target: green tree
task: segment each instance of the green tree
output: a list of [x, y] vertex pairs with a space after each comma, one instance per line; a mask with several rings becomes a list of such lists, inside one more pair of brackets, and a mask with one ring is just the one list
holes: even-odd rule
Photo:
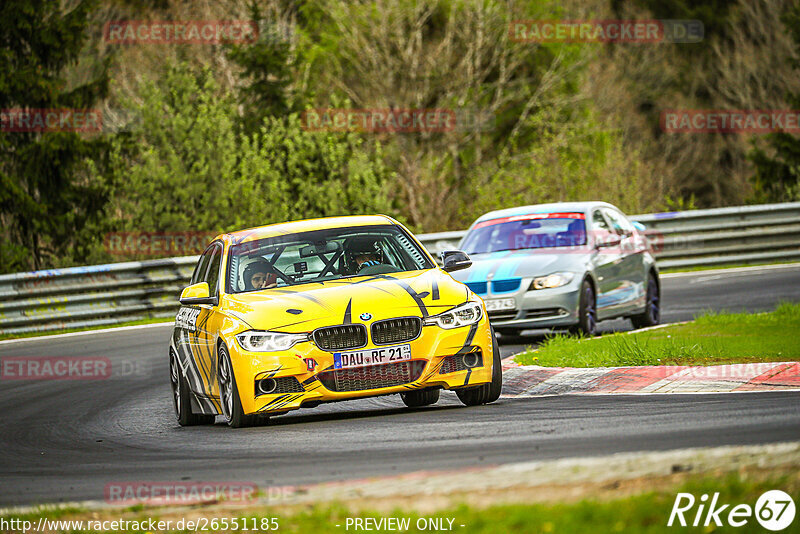
[[[752, 178], [756, 191], [756, 201], [778, 202], [795, 201], [800, 200], [800, 136], [784, 132], [769, 134], [767, 141], [770, 149], [755, 148], [750, 152], [749, 156], [755, 167], [755, 172]], [[783, 20], [793, 39], [796, 44], [796, 48], [800, 53], [800, 6], [795, 6], [784, 15]], [[800, 93], [787, 96], [787, 101], [795, 113], [800, 109]], [[800, 75], [800, 59], [792, 61], [791, 67]]]
[[127, 103], [139, 119], [128, 137], [120, 137], [115, 141], [111, 159], [113, 170], [110, 178], [113, 194], [109, 210], [111, 229], [118, 231], [218, 231], [228, 222], [225, 205], [233, 201], [225, 182], [233, 179], [237, 163], [237, 140], [235, 130], [235, 105], [230, 96], [221, 92], [208, 68], [194, 73], [184, 64], [166, 68], [159, 80], [148, 84], [142, 90], [140, 103]]
[[269, 17], [264, 14], [258, 4], [254, 2], [249, 5], [251, 19], [259, 25], [259, 36], [257, 42], [240, 44], [229, 47], [228, 57], [241, 68], [239, 78], [241, 82], [238, 93], [239, 102], [242, 107], [241, 123], [243, 131], [251, 133], [258, 130], [266, 117], [287, 115], [291, 110], [298, 110], [299, 104], [290, 90], [294, 60], [289, 40], [286, 33], [290, 31], [287, 25], [277, 23], [275, 15]]
[[[102, 210], [105, 200], [104, 187], [88, 178], [87, 162], [102, 159], [108, 147], [102, 135], [88, 136], [75, 131], [13, 132], [6, 125], [0, 131], [0, 220], [2, 224], [0, 247], [0, 269], [4, 272], [43, 267], [62, 255], [69, 254], [79, 259], [86, 255], [79, 237]], [[94, 106], [106, 96], [108, 90], [107, 61], [101, 62], [93, 79], [80, 85], [68, 86], [65, 71], [76, 64], [85, 42], [88, 17], [94, 5], [93, 1], [72, 2], [68, 10], [60, 0], [6, 0], [0, 4], [0, 17], [3, 27], [0, 37], [0, 110], [88, 109]]]
[[238, 132], [235, 97], [219, 88], [208, 68], [195, 73], [185, 63], [167, 69], [160, 80], [147, 86], [136, 109], [142, 119], [128, 138], [118, 137], [111, 157], [113, 197], [109, 205], [110, 231], [228, 231], [294, 219], [389, 211], [387, 189], [391, 174], [383, 163], [380, 145], [369, 146], [357, 134], [305, 131], [297, 114], [281, 117], [266, 117], [258, 131], [251, 134]]

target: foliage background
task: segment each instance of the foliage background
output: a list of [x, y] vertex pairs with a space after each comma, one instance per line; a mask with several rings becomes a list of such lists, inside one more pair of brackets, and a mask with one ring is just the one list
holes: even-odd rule
[[[8, 0], [0, 8], [0, 108], [78, 106], [102, 108], [105, 132], [93, 135], [56, 133], [28, 134], [0, 132], [0, 272], [131, 259], [111, 256], [102, 246], [105, 233], [125, 231], [227, 231], [285, 220], [343, 214], [388, 213], [420, 232], [460, 229], [487, 210], [522, 204], [567, 200], [606, 200], [630, 213], [800, 199], [800, 151], [796, 135], [667, 135], [658, 128], [662, 109], [791, 109], [800, 107], [799, 8], [790, 0], [582, 0], [527, 2], [504, 0], [232, 0], [184, 2], [177, 0]], [[529, 44], [509, 40], [509, 23], [519, 19], [701, 19], [706, 38], [698, 44]], [[456, 110], [468, 123], [452, 132], [403, 134], [305, 131], [299, 122], [302, 111], [311, 107], [394, 108], [444, 108]], [[102, 37], [106, 21], [123, 20], [257, 20], [261, 31], [257, 43], [244, 45], [108, 44]]]

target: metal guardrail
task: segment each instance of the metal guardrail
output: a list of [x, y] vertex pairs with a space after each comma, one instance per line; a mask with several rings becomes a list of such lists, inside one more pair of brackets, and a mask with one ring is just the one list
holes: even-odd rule
[[[8, 334], [110, 325], [128, 321], [154, 317], [174, 317], [178, 306], [177, 297], [190, 278], [198, 256], [49, 270], [0, 275], [0, 334]], [[662, 269], [729, 264], [742, 264], [800, 260], [800, 202], [638, 215], [629, 218], [645, 225]], [[435, 254], [445, 249], [456, 248], [465, 231], [417, 235], [426, 248]]]

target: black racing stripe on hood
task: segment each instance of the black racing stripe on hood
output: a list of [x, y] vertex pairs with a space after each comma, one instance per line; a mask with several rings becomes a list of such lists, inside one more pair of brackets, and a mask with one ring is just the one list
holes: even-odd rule
[[286, 328], [303, 324], [308, 322], [312, 322], [315, 320], [313, 319], [306, 319], [308, 320], [299, 321], [278, 326], [271, 327], [272, 330], [278, 330]]
[[304, 292], [291, 292], [298, 297], [303, 298], [312, 302], [329, 311], [330, 312], [334, 312], [331, 308], [321, 300], [315, 297]]
[[351, 324], [352, 322], [352, 297], [348, 302], [345, 312], [342, 325], [343, 324]]
[[423, 318], [428, 316], [429, 314], [420, 294], [419, 294], [405, 282], [394, 277], [384, 274], [380, 274], [358, 282], [353, 282], [356, 284], [366, 283], [378, 280], [388, 280], [397, 284], [405, 290], [412, 298], [416, 303], [419, 308]]
[[405, 282], [390, 276], [382, 275], [383, 278], [390, 280], [397, 284], [405, 290], [411, 297], [416, 303], [419, 308], [423, 318], [427, 317], [429, 314], [428, 310], [419, 293], [418, 293]]
[[395, 280], [414, 300], [417, 304], [419, 308], [423, 318], [428, 317], [429, 313], [426, 306], [421, 297], [416, 291], [407, 284], [399, 280]]
[[322, 306], [325, 306], [320, 300], [315, 297], [308, 295], [305, 291], [301, 291], [285, 289], [274, 289], [270, 291], [286, 295], [295, 295], [299, 297], [304, 298]]
[[395, 278], [385, 274], [377, 274], [369, 278], [351, 283], [355, 284], [359, 284], [372, 282], [378, 280], [396, 280]]

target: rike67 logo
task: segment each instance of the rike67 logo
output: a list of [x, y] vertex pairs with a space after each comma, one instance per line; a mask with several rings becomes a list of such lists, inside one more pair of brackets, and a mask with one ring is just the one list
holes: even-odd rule
[[691, 493], [678, 493], [670, 514], [667, 526], [720, 527], [727, 525], [734, 527], [742, 527], [754, 518], [764, 528], [771, 531], [782, 531], [792, 524], [796, 513], [795, 504], [791, 496], [780, 490], [770, 490], [761, 495], [758, 499], [754, 508], [747, 504], [741, 504], [733, 505], [720, 502], [720, 493], [714, 493], [709, 502], [709, 494], [703, 494], [698, 500]]

